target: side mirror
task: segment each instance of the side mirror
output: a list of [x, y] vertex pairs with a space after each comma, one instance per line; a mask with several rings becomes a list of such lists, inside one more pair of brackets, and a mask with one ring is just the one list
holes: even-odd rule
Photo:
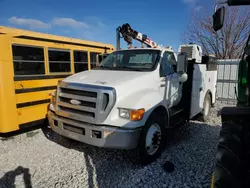
[[187, 81], [188, 77], [189, 76], [185, 73], [184, 73], [180, 75], [179, 80], [182, 84], [183, 83]]
[[225, 8], [223, 5], [221, 8], [217, 9], [213, 15], [213, 27], [214, 31], [218, 31], [219, 30], [223, 27], [225, 14]]
[[250, 56], [250, 45], [249, 45], [245, 47], [244, 52], [246, 55]]
[[186, 72], [187, 58], [186, 54], [181, 52], [181, 53], [178, 54], [177, 59], [177, 72], [180, 73]]
[[96, 66], [99, 66], [101, 62], [105, 59], [107, 55], [105, 54], [97, 54], [96, 57]]

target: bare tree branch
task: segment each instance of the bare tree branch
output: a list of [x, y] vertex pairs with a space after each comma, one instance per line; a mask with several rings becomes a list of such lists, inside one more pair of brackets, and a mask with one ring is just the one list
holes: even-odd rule
[[186, 29], [181, 37], [182, 43], [190, 43], [190, 42], [198, 44], [202, 47], [204, 54], [212, 54], [221, 59], [231, 59], [240, 58], [246, 41], [250, 31], [250, 7], [231, 7], [226, 10], [224, 26], [220, 31], [216, 32], [213, 30], [212, 21], [212, 12], [207, 10], [206, 8], [199, 12], [195, 11], [192, 12], [191, 19]]

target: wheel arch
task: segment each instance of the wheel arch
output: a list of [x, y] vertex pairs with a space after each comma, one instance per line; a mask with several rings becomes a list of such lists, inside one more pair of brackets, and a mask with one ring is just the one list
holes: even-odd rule
[[[208, 89], [205, 95], [205, 97], [208, 95], [210, 96], [210, 101], [212, 106], [213, 106], [213, 102], [211, 101], [213, 101], [213, 97], [212, 92], [210, 89]], [[205, 99], [206, 98], [204, 98], [204, 99]]]
[[166, 129], [169, 125], [169, 122], [170, 118], [169, 111], [165, 106], [161, 105], [160, 105], [155, 108], [153, 110], [149, 116], [148, 117], [148, 118], [154, 113], [158, 114], [163, 117], [164, 117], [165, 127]]
[[[202, 122], [206, 122], [209, 114], [209, 112], [212, 106], [212, 94], [210, 90], [207, 90], [207, 91], [204, 97], [202, 111], [198, 114], [200, 115], [198, 119], [202, 121]], [[204, 105], [206, 104], [207, 96], [211, 97], [210, 98], [210, 105], [209, 109], [210, 108], [207, 115], [205, 113], [205, 107]]]

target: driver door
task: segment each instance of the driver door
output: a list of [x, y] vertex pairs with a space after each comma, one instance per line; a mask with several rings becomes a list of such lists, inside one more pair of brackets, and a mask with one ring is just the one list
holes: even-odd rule
[[179, 76], [177, 72], [176, 71], [176, 61], [173, 52], [164, 52], [160, 67], [160, 91], [163, 96], [163, 99], [166, 103], [169, 108], [178, 104], [179, 102]]

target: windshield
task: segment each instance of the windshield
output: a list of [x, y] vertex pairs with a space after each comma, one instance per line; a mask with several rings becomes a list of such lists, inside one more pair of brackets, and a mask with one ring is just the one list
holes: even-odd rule
[[160, 55], [160, 50], [156, 50], [144, 49], [142, 50], [131, 50], [117, 51], [112, 53], [107, 57], [103, 60], [98, 68], [102, 69], [119, 70], [143, 71], [152, 71], [155, 67], [156, 63], [159, 61]]

